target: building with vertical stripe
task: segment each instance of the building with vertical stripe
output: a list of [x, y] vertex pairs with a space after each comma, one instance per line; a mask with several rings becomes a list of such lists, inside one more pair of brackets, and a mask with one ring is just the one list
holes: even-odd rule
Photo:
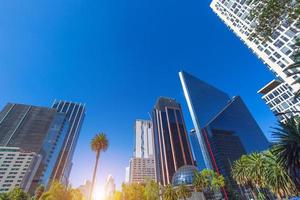
[[231, 166], [233, 162], [241, 157], [242, 155], [265, 150], [269, 147], [269, 143], [262, 131], [251, 114], [241, 97], [237, 96], [231, 98], [225, 93], [217, 88], [202, 81], [192, 75], [182, 71], [179, 74], [185, 97], [195, 129], [193, 136], [193, 149], [195, 148], [194, 153], [199, 154], [199, 145], [201, 150], [201, 155], [195, 156], [197, 164], [216, 171], [223, 175], [231, 184], [233, 188], [237, 190], [237, 192], [241, 192], [231, 177]]
[[[31, 179], [26, 179], [25, 174], [21, 182], [25, 189], [32, 193], [39, 184], [48, 185], [51, 179], [51, 175], [53, 172], [54, 167], [59, 157], [60, 152], [62, 148], [69, 129], [69, 121], [67, 118], [65, 113], [59, 113], [56, 109], [29, 105], [8, 103], [0, 113], [0, 151], [6, 151], [8, 148], [13, 147], [17, 148], [17, 152], [8, 154], [1, 152], [0, 160], [0, 164], [3, 168], [1, 173], [5, 172], [2, 177], [8, 178], [3, 182], [7, 182], [4, 187], [9, 188], [13, 182], [15, 183], [13, 179], [21, 177], [7, 176], [7, 173], [11, 173], [9, 169], [17, 172], [22, 168], [15, 168], [17, 167], [21, 167], [21, 163], [12, 165], [12, 170], [10, 165], [16, 160], [23, 160], [22, 155], [30, 152], [29, 159], [30, 155], [41, 158], [39, 162], [34, 162], [34, 170], [31, 170], [30, 178]], [[32, 163], [28, 162], [22, 170], [24, 170], [27, 166], [28, 171], [31, 167]], [[2, 187], [3, 191], [6, 189]]]
[[192, 155], [186, 129], [180, 104], [176, 102], [176, 100], [171, 98], [159, 97], [153, 109], [152, 115], [154, 135], [155, 153], [155, 160], [157, 175], [157, 180], [163, 185], [172, 184], [172, 178], [177, 169], [185, 165], [194, 165], [194, 163]]
[[63, 147], [60, 152], [58, 161], [56, 163], [54, 171], [52, 175], [52, 179], [58, 180], [63, 183], [67, 185], [69, 181], [69, 177], [72, 167], [72, 160], [75, 149], [81, 128], [85, 115], [85, 105], [81, 103], [77, 103], [60, 100], [55, 100], [51, 108], [54, 109], [59, 113], [64, 114], [69, 123], [69, 127], [64, 142]]

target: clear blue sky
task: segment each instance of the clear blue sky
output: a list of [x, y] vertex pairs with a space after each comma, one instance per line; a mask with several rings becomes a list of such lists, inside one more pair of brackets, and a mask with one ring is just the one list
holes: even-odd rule
[[86, 117], [74, 156], [74, 165], [70, 180], [75, 187], [91, 177], [94, 160], [94, 155], [89, 146], [91, 137], [100, 130], [106, 132], [110, 141], [110, 149], [101, 156], [98, 179], [102, 184], [109, 173], [115, 177], [118, 185], [124, 180], [126, 167], [132, 153], [133, 139], [133, 125], [136, 118], [147, 118], [158, 96], [170, 96], [182, 103], [188, 130], [193, 127], [186, 105], [178, 76], [178, 70], [183, 69], [233, 95], [241, 95], [266, 134], [269, 135], [270, 127], [274, 126], [275, 120], [272, 114], [256, 92], [273, 77], [266, 67], [220, 20], [209, 7], [209, 0], [76, 0], [52, 0], [48, 1], [34, 0], [1, 0], [0, 12], [0, 106], [2, 107], [8, 102], [24, 103], [45, 106], [50, 106], [54, 98], [87, 103]]

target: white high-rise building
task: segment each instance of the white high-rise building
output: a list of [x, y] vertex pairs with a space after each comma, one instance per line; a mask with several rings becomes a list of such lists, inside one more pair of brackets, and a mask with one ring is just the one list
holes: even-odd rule
[[108, 199], [112, 197], [115, 192], [116, 187], [115, 182], [112, 176], [110, 175], [108, 175], [105, 186], [105, 197]]
[[24, 191], [28, 192], [29, 188], [34, 177], [42, 160], [42, 156], [33, 152], [26, 151], [22, 151], [19, 147], [6, 147], [2, 146], [0, 149], [0, 193], [8, 192], [14, 188], [19, 187], [24, 189]]
[[130, 179], [130, 167], [126, 167], [125, 172], [125, 183], [129, 183]]
[[140, 120], [136, 120], [135, 125], [135, 142], [134, 157], [139, 158], [148, 158], [153, 157], [154, 153], [153, 139], [152, 122], [148, 120], [142, 120], [138, 119]]
[[130, 183], [145, 183], [145, 181], [150, 180], [156, 180], [155, 162], [154, 158], [132, 158], [130, 162]]
[[[248, 37], [254, 32], [256, 23], [254, 19], [250, 17], [250, 12], [253, 5], [253, 1], [239, 0], [213, 0], [210, 6], [213, 10], [232, 31], [257, 55], [268, 67], [275, 75], [277, 78], [269, 83], [257, 92], [263, 95], [262, 99], [266, 102], [272, 111], [276, 114], [299, 110], [300, 106], [300, 99], [293, 99], [293, 93], [299, 89], [299, 84], [292, 84], [299, 78], [299, 74], [289, 77], [287, 75], [296, 71], [289, 70], [288, 72], [284, 72], [285, 68], [295, 62], [292, 60], [293, 46], [295, 37], [300, 37], [300, 32], [296, 25], [296, 19], [293, 23], [288, 23], [287, 20], [283, 20], [280, 26], [274, 32], [268, 41], [265, 41], [257, 37]], [[280, 119], [284, 119], [285, 115], [279, 115]]]

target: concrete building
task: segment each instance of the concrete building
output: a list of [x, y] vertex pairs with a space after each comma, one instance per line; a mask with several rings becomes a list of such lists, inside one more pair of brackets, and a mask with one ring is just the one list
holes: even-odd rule
[[163, 185], [171, 184], [172, 177], [176, 170], [180, 167], [184, 165], [194, 165], [194, 161], [193, 159], [189, 141], [187, 134], [186, 128], [180, 104], [176, 102], [176, 100], [171, 98], [159, 97], [153, 109], [152, 115], [154, 135], [155, 153], [156, 174], [158, 182], [159, 182]]
[[20, 187], [24, 189], [25, 192], [28, 192], [34, 177], [41, 162], [42, 156], [35, 153], [34, 152], [24, 151], [17, 147], [0, 147], [0, 193], [9, 191], [16, 187]]
[[129, 183], [130, 179], [130, 167], [126, 167], [125, 170], [125, 183]]
[[130, 161], [130, 183], [145, 183], [145, 181], [150, 180], [156, 180], [156, 176], [155, 163], [154, 158], [132, 158]]
[[148, 158], [153, 157], [154, 153], [153, 137], [152, 126], [152, 122], [149, 120], [142, 120], [138, 119], [140, 120], [136, 120], [135, 125], [135, 142], [134, 157], [139, 158]]
[[108, 175], [105, 185], [105, 197], [108, 199], [112, 197], [113, 197], [114, 193], [115, 193], [116, 187], [115, 182], [112, 176], [110, 175]]
[[[23, 185], [27, 191], [27, 186], [30, 185], [28, 190], [31, 194], [40, 183], [47, 186], [53, 178], [57, 170], [57, 166], [61, 166], [60, 162], [61, 158], [61, 154], [66, 149], [65, 146], [70, 137], [72, 128], [69, 128], [76, 126], [73, 124], [80, 124], [83, 122], [74, 116], [74, 118], [69, 118], [68, 113], [63, 111], [59, 113], [59, 109], [20, 104], [8, 103], [0, 113], [0, 148], [8, 148], [13, 147], [18, 148], [20, 152], [26, 152], [34, 154], [41, 158], [40, 163], [36, 162], [37, 168], [34, 172], [33, 178], [25, 179], [23, 180], [28, 182], [23, 184]], [[75, 144], [75, 137], [70, 148], [70, 151], [74, 151]], [[65, 163], [70, 159], [66, 157]], [[63, 182], [62, 178], [57, 180], [59, 180]]]
[[[292, 54], [295, 47], [293, 47], [295, 37], [300, 37], [300, 32], [296, 25], [297, 20], [290, 22], [286, 19], [282, 19], [281, 24], [274, 32], [271, 37], [267, 40], [260, 39], [259, 37], [250, 37], [255, 30], [256, 22], [254, 18], [250, 16], [251, 9], [257, 1], [219, 0], [213, 0], [210, 5], [212, 9], [231, 30], [262, 60], [275, 75], [276, 79], [272, 81], [258, 91], [262, 96], [263, 99], [274, 113], [274, 114], [298, 110], [300, 105], [300, 100], [291, 98], [292, 94], [300, 88], [299, 84], [293, 84], [299, 77], [299, 73], [289, 77], [286, 75], [296, 72], [297, 70], [293, 70], [283, 71], [287, 66], [294, 63], [292, 59]], [[283, 115], [278, 119], [283, 120], [289, 115]]]
[[90, 182], [92, 181], [86, 180], [83, 185], [81, 185], [76, 189], [79, 189], [85, 198], [86, 199], [88, 199], [90, 195], [92, 183]]

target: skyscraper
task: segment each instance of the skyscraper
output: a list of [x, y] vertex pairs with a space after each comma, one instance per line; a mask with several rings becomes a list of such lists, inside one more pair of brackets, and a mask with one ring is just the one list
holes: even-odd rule
[[130, 183], [143, 183], [147, 180], [156, 180], [156, 174], [154, 156], [154, 148], [153, 139], [152, 122], [148, 120], [144, 120], [138, 119], [140, 120], [136, 120], [134, 128], [135, 137], [134, 154], [130, 161], [130, 164], [128, 173], [128, 178]]
[[153, 109], [152, 115], [154, 135], [155, 153], [155, 160], [157, 172], [157, 178], [160, 183], [164, 185], [170, 184], [172, 180], [172, 177], [178, 168], [184, 165], [194, 165], [194, 163], [190, 147], [189, 142], [180, 104], [175, 101], [177, 100], [169, 98], [159, 97]]
[[[250, 13], [255, 1], [221, 0], [213, 0], [210, 6], [213, 10], [232, 31], [257, 55], [269, 68], [276, 76], [276, 80], [272, 81], [258, 91], [263, 95], [263, 99], [274, 113], [286, 112], [299, 110], [300, 106], [300, 99], [293, 99], [293, 91], [295, 91], [299, 88], [299, 84], [293, 84], [299, 78], [299, 74], [289, 77], [286, 75], [296, 72], [296, 69], [292, 70], [284, 71], [287, 66], [293, 63], [292, 57], [294, 38], [300, 36], [300, 32], [296, 25], [298, 20], [288, 21], [291, 19], [281, 19], [281, 25], [276, 29], [268, 40], [264, 40], [257, 37], [249, 37], [254, 32], [256, 24], [255, 19], [251, 17]], [[281, 121], [287, 116], [279, 116]]]
[[153, 144], [152, 122], [149, 120], [142, 120], [138, 119], [140, 120], [136, 120], [135, 125], [135, 142], [134, 157], [139, 158], [146, 158], [153, 157], [153, 153], [154, 149]]
[[[0, 146], [4, 149], [10, 147], [16, 147], [20, 153], [11, 154], [8, 158], [13, 161], [15, 156], [22, 155], [24, 154], [21, 152], [29, 152], [41, 158], [36, 170], [33, 170], [35, 173], [32, 179], [26, 179], [32, 183], [23, 183], [23, 185], [31, 185], [27, 187], [30, 192], [33, 192], [35, 188], [38, 184], [48, 185], [55, 164], [57, 160], [69, 127], [69, 123], [64, 113], [59, 113], [54, 109], [44, 107], [40, 107], [28, 105], [8, 103], [0, 113]], [[1, 159], [0, 162], [4, 163], [9, 161]], [[36, 161], [34, 165], [37, 165]]]
[[112, 198], [116, 188], [115, 182], [112, 176], [110, 175], [108, 175], [105, 185], [105, 197], [108, 199]]
[[[195, 156], [197, 163], [204, 162], [206, 167], [215, 170], [219, 172], [232, 182], [232, 185], [236, 184], [232, 180], [230, 174], [231, 164], [245, 154], [264, 150], [268, 148], [269, 143], [258, 125], [242, 100], [239, 96], [231, 98], [222, 91], [208, 84], [185, 72], [180, 72], [179, 74], [184, 93], [192, 119], [195, 128], [195, 132], [201, 149], [202, 155]], [[194, 146], [195, 140], [193, 143], [193, 148], [198, 148], [198, 146]]]
[[56, 163], [54, 173], [52, 174], [52, 178], [60, 181], [65, 184], [68, 184], [69, 176], [71, 171], [72, 165], [72, 160], [75, 149], [81, 128], [85, 115], [85, 105], [80, 103], [75, 103], [66, 101], [58, 100], [60, 101], [55, 100], [52, 106], [52, 108], [57, 110], [57, 112], [65, 114], [66, 118], [69, 122], [69, 127], [67, 132], [67, 136], [64, 141], [64, 145], [59, 154], [59, 159]]

